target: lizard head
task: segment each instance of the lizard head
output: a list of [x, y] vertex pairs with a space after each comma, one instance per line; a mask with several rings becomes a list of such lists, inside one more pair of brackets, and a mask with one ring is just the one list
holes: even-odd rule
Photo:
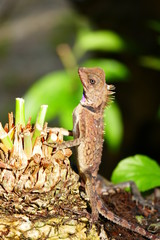
[[83, 86], [83, 96], [81, 102], [82, 105], [90, 106], [95, 107], [95, 108], [99, 106], [100, 106], [103, 102], [105, 106], [107, 102], [108, 103], [109, 98], [107, 97], [112, 94], [113, 94], [112, 90], [114, 89], [113, 85], [107, 85], [105, 79], [105, 75], [104, 71], [100, 68], [97, 67], [93, 68], [89, 68], [81, 67], [83, 68], [79, 68], [78, 72]]

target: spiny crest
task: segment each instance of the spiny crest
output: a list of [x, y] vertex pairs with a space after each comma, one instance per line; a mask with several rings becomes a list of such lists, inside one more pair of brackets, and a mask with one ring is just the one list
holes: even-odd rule
[[112, 90], [115, 90], [115, 86], [113, 85], [108, 85], [107, 83], [107, 105], [113, 102], [113, 101], [115, 97], [116, 96], [113, 96], [115, 93], [116, 92]]

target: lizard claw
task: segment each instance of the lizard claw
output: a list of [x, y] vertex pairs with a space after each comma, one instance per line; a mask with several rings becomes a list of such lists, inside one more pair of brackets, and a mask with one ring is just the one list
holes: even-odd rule
[[154, 212], [155, 211], [155, 207], [154, 206], [151, 202], [147, 201], [142, 198], [137, 198], [133, 196], [132, 195], [132, 200], [136, 202], [136, 206], [137, 205], [139, 204], [143, 206], [143, 209], [148, 208], [152, 211], [150, 212]]
[[45, 141], [44, 140], [43, 145], [45, 145], [52, 148], [57, 148], [57, 144], [52, 143], [48, 143]]
[[149, 232], [156, 233], [160, 230], [160, 222], [156, 222], [158, 223], [153, 223], [149, 225], [148, 230]]

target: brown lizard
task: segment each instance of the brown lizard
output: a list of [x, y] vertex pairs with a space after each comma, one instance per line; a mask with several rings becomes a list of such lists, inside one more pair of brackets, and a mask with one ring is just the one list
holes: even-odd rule
[[114, 92], [110, 91], [114, 89], [113, 85], [107, 85], [105, 81], [105, 75], [103, 70], [99, 68], [79, 68], [79, 74], [83, 87], [83, 97], [79, 104], [73, 112], [73, 133], [74, 139], [84, 139], [77, 147], [77, 155], [78, 167], [79, 173], [81, 177], [85, 184], [85, 188], [88, 198], [89, 196], [92, 212], [92, 220], [95, 222], [98, 218], [99, 214], [95, 192], [96, 182], [97, 175], [101, 161], [102, 152], [103, 144], [103, 115], [105, 107], [109, 100], [109, 96]]
[[110, 100], [110, 95], [113, 95], [114, 86], [106, 84], [104, 71], [99, 68], [79, 68], [79, 74], [83, 87], [83, 95], [82, 99], [78, 105], [73, 112], [73, 132], [74, 140], [62, 143], [62, 145], [58, 147], [59, 149], [65, 147], [77, 146], [77, 158], [79, 174], [85, 185], [85, 190], [90, 202], [92, 213], [92, 221], [94, 222], [98, 221], [99, 213], [109, 220], [130, 230], [138, 233], [150, 239], [158, 240], [160, 238], [148, 232], [140, 226], [128, 222], [128, 221], [117, 216], [106, 207], [102, 200], [99, 196], [96, 191], [96, 180], [101, 160], [103, 144], [103, 131], [104, 127], [103, 118], [104, 111]]

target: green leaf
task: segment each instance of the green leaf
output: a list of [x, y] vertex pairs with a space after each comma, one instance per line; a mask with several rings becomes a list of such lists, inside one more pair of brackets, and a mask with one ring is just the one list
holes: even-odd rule
[[100, 30], [102, 31], [91, 31], [81, 30], [78, 35], [77, 40], [74, 47], [74, 51], [76, 56], [81, 56], [87, 51], [94, 50], [105, 51], [118, 52], [124, 50], [125, 46], [125, 44], [123, 40], [119, 35], [112, 31]]
[[69, 130], [72, 130], [73, 128], [73, 123], [72, 114], [75, 107], [75, 106], [72, 105], [74, 104], [70, 104], [66, 109], [64, 109], [63, 113], [60, 114], [59, 118], [60, 122], [60, 126], [64, 126], [62, 127], [65, 128]]
[[115, 169], [112, 174], [112, 175], [111, 179], [114, 184], [131, 180], [135, 182], [140, 191], [146, 191], [156, 187], [160, 187], [160, 168], [158, 164], [152, 159], [144, 155], [136, 155], [127, 158], [121, 161], [120, 162]]
[[[69, 95], [68, 98], [68, 103], [69, 103], [60, 115], [59, 117], [61, 126], [64, 126], [62, 127], [70, 130], [73, 129], [73, 123], [72, 114], [75, 107], [79, 104], [80, 100], [82, 97], [82, 88], [78, 88], [76, 92], [73, 93], [73, 95]], [[80, 80], [79, 81], [80, 83]]]
[[31, 87], [27, 92], [24, 97], [26, 105], [25, 107], [26, 111], [26, 114], [27, 118], [32, 115], [32, 121], [34, 121], [35, 122], [38, 110], [39, 110], [40, 105], [44, 104], [48, 105], [48, 109], [46, 117], [46, 121], [48, 121], [54, 117], [60, 112], [64, 112], [63, 111], [67, 106], [71, 100], [72, 89], [73, 85], [72, 80], [66, 72], [62, 71], [56, 71], [58, 72], [51, 73], [43, 77], [34, 84]]
[[108, 145], [111, 150], [118, 150], [122, 141], [123, 135], [123, 126], [121, 113], [119, 108], [117, 104], [114, 102], [107, 108], [106, 108], [104, 116], [105, 128], [104, 126], [105, 133], [104, 137], [107, 142]]
[[107, 82], [111, 80], [113, 83], [113, 80], [126, 80], [129, 75], [129, 71], [127, 67], [123, 64], [116, 60], [112, 59], [90, 59], [92, 60], [88, 60], [82, 64], [84, 65], [82, 66], [89, 67], [101, 67], [105, 72], [107, 78]]
[[141, 57], [140, 60], [141, 65], [145, 67], [150, 68], [155, 70], [160, 71], [160, 58], [152, 56], [143, 56], [145, 57]]
[[23, 98], [16, 98], [16, 102], [15, 113], [15, 123], [16, 127], [18, 125], [22, 125], [20, 126], [25, 127], [25, 102]]

